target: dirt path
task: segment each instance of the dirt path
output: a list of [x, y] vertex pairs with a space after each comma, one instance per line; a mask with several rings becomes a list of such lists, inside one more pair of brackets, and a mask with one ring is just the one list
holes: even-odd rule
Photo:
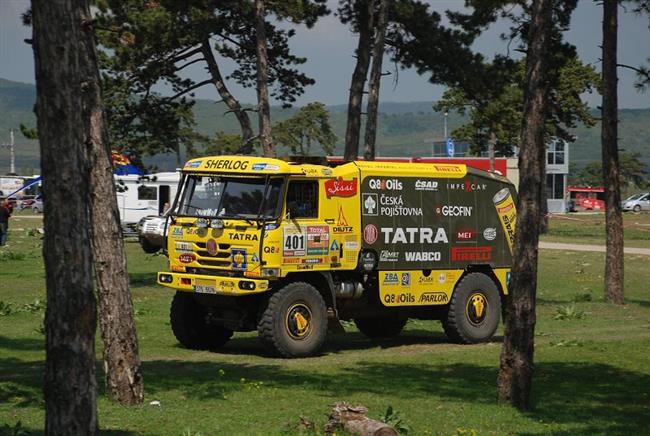
[[[605, 252], [607, 248], [603, 245], [572, 244], [568, 243], [540, 242], [538, 246], [542, 249], [562, 250], [569, 251], [578, 251], [601, 252]], [[624, 254], [637, 254], [650, 256], [650, 248], [642, 248], [624, 247]]]

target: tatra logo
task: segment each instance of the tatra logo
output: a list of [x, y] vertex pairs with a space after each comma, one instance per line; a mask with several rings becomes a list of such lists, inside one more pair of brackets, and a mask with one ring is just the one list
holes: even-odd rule
[[228, 235], [232, 240], [251, 241], [258, 241], [258, 237], [257, 234], [253, 234], [235, 233], [229, 232]]
[[396, 179], [370, 179], [368, 185], [371, 189], [380, 190], [403, 190], [403, 185], [401, 181]]
[[216, 159], [218, 160], [208, 159], [205, 164], [205, 169], [216, 169], [239, 170], [246, 170], [249, 165], [249, 161], [234, 160], [224, 159]]
[[372, 245], [373, 244], [377, 241], [378, 235], [377, 227], [373, 224], [369, 224], [364, 227], [363, 235], [364, 241], [368, 244]]
[[347, 181], [340, 177], [336, 179], [330, 179], [324, 182], [327, 199], [334, 196], [341, 197], [350, 197], [356, 195], [357, 191], [357, 178]]
[[381, 231], [384, 236], [384, 243], [388, 244], [391, 243], [411, 243], [409, 244], [418, 243], [448, 243], [448, 238], [444, 228], [437, 228], [434, 235], [434, 228], [418, 228], [414, 227], [410, 228], [390, 228], [382, 227]]

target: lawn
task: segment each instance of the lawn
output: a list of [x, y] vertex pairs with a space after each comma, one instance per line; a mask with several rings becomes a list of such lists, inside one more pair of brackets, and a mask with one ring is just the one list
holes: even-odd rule
[[[605, 245], [605, 213], [573, 213], [568, 214], [551, 215], [549, 223], [549, 232], [541, 237], [541, 241], [554, 242], [564, 242], [582, 244], [590, 244]], [[650, 248], [650, 213], [630, 213], [623, 213], [625, 247]]]
[[[369, 407], [371, 417], [380, 418], [391, 405], [414, 435], [499, 434], [647, 434], [650, 411], [650, 281], [649, 257], [626, 255], [626, 306], [616, 307], [602, 302], [604, 254], [541, 250], [533, 396], [533, 411], [524, 414], [495, 402], [501, 335], [490, 343], [469, 346], [449, 345], [438, 322], [411, 321], [402, 335], [391, 341], [373, 342], [360, 335], [352, 325], [346, 325], [346, 334], [331, 336], [319, 357], [295, 360], [270, 358], [263, 352], [254, 334], [236, 334], [220, 353], [191, 351], [179, 347], [171, 332], [168, 317], [172, 292], [155, 285], [154, 273], [165, 266], [165, 257], [144, 254], [136, 243], [129, 242], [127, 248], [133, 298], [135, 306], [146, 393], [145, 405], [125, 408], [104, 398], [100, 363], [98, 367], [98, 406], [100, 426], [105, 434], [190, 435], [253, 435], [296, 434], [299, 416], [314, 422], [319, 435], [331, 404], [340, 400]], [[43, 305], [45, 295], [40, 233], [34, 231], [41, 220], [20, 216], [12, 221], [9, 247], [0, 249], [0, 434], [40, 434], [44, 420], [42, 386], [44, 364]], [[101, 358], [99, 337], [96, 357]]]

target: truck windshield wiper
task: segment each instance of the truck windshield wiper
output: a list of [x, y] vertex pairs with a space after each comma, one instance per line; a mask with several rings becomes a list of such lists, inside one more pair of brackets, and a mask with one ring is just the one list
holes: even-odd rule
[[225, 215], [219, 216], [219, 218], [224, 219], [240, 219], [245, 221], [249, 224], [252, 225], [256, 224], [251, 219], [246, 217], [241, 214], [232, 214], [230, 215]]

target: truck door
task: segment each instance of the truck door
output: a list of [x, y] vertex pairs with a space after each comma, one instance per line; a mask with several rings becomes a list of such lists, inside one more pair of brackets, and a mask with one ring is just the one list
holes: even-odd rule
[[318, 180], [291, 180], [288, 185], [285, 208], [285, 219], [283, 220], [282, 259], [283, 266], [289, 269], [303, 270], [328, 269], [328, 256], [330, 237], [330, 226], [320, 218], [320, 196]]

